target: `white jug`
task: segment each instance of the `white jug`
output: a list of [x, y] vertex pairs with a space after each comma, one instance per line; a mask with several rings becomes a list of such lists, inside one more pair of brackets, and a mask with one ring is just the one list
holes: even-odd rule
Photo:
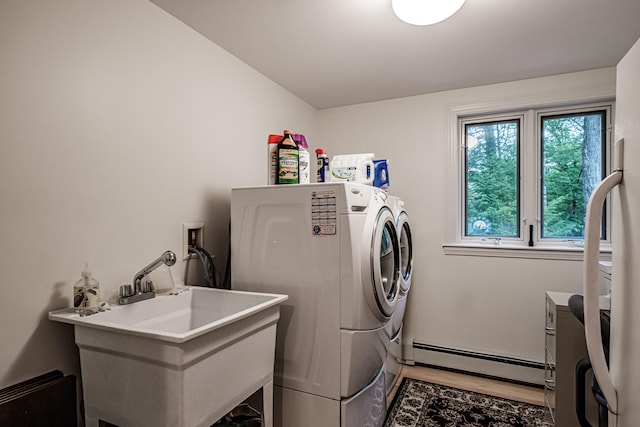
[[374, 175], [373, 153], [367, 153], [363, 154], [334, 155], [330, 163], [330, 182], [353, 182], [371, 185], [373, 183]]

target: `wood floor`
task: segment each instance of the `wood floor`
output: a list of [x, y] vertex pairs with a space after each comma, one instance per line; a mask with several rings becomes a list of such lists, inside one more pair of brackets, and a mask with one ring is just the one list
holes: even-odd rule
[[408, 377], [434, 383], [504, 398], [537, 405], [544, 406], [544, 393], [542, 388], [538, 388], [469, 375], [437, 369], [425, 367], [403, 365], [402, 372], [388, 396], [387, 402], [389, 406], [403, 377]]

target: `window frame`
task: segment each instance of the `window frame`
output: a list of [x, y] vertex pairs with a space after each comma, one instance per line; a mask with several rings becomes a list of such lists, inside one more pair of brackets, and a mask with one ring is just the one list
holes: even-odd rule
[[461, 117], [459, 121], [459, 134], [461, 138], [460, 144], [461, 148], [461, 165], [460, 169], [462, 186], [465, 188], [461, 190], [460, 205], [460, 210], [462, 214], [460, 217], [460, 241], [474, 242], [478, 240], [496, 242], [496, 238], [506, 242], [517, 242], [523, 240], [522, 227], [518, 227], [516, 235], [512, 237], [502, 236], [489, 237], [469, 236], [466, 234], [467, 228], [467, 181], [466, 126], [476, 124], [485, 124], [518, 121], [518, 137], [516, 175], [517, 173], [517, 217], [522, 218], [523, 196], [523, 183], [522, 168], [523, 148], [522, 144], [523, 140], [523, 129], [525, 122], [525, 115], [521, 112], [517, 112], [512, 114], [507, 113], [503, 114], [494, 114], [469, 117]]
[[[467, 255], [551, 259], [582, 260], [582, 240], [541, 238], [539, 222], [541, 214], [542, 163], [541, 122], [543, 116], [605, 110], [606, 114], [605, 133], [605, 145], [603, 161], [606, 176], [610, 173], [612, 157], [612, 138], [615, 109], [615, 101], [611, 98], [604, 98], [595, 102], [581, 101], [552, 104], [515, 106], [508, 109], [468, 106], [450, 108], [449, 114], [450, 132], [450, 158], [449, 165], [451, 181], [457, 185], [455, 191], [449, 193], [450, 203], [455, 194], [455, 204], [457, 212], [453, 221], [449, 219], [445, 235], [447, 243], [442, 244], [446, 255]], [[519, 151], [520, 162], [519, 167], [520, 186], [519, 190], [520, 214], [520, 238], [465, 236], [466, 202], [466, 181], [465, 124], [504, 120], [518, 116], [522, 117], [520, 133], [521, 137]], [[607, 230], [606, 239], [601, 241], [601, 251], [606, 259], [611, 251], [610, 239], [611, 233], [611, 204], [608, 197], [603, 216], [605, 220], [603, 227]], [[528, 246], [529, 236], [528, 224], [534, 224], [533, 246]]]
[[[604, 147], [602, 147], [602, 175], [601, 180], [611, 173], [612, 146], [612, 129], [613, 102], [607, 103], [586, 104], [568, 107], [561, 107], [541, 109], [536, 111], [536, 132], [535, 139], [538, 145], [537, 166], [538, 175], [536, 180], [537, 184], [536, 194], [537, 198], [536, 223], [539, 225], [536, 228], [536, 238], [535, 242], [544, 242], [556, 245], [569, 244], [580, 245], [583, 239], [569, 239], [546, 237], [542, 237], [542, 228], [540, 224], [543, 220], [543, 204], [542, 200], [543, 174], [543, 166], [542, 121], [544, 117], [548, 117], [561, 116], [575, 114], [586, 114], [592, 112], [599, 112], [603, 111], [605, 114], [604, 133]], [[604, 233], [604, 238], [600, 239], [601, 244], [611, 245], [611, 207], [610, 196], [608, 196], [605, 202], [603, 212], [603, 223], [601, 226], [601, 233]]]

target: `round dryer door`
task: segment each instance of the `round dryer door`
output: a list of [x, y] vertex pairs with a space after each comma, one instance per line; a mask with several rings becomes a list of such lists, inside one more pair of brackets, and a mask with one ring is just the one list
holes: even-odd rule
[[400, 271], [401, 275], [400, 280], [401, 293], [406, 294], [409, 290], [411, 285], [412, 267], [413, 258], [412, 247], [412, 235], [408, 215], [404, 211], [399, 215], [398, 222], [398, 232], [400, 251]]
[[394, 311], [399, 294], [400, 262], [400, 249], [396, 227], [392, 213], [386, 207], [379, 211], [376, 219], [371, 242], [370, 264], [371, 287], [364, 283], [368, 304], [376, 316], [382, 320], [390, 318]]

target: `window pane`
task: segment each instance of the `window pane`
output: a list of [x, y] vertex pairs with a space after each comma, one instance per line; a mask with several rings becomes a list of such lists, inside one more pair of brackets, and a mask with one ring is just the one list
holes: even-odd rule
[[519, 221], [519, 179], [518, 179], [520, 124], [519, 120], [465, 124], [465, 143], [466, 149], [465, 162], [466, 172], [465, 189], [466, 193], [465, 220], [465, 236], [519, 237], [520, 232]]
[[543, 117], [541, 125], [542, 129], [542, 208], [541, 237], [546, 238], [555, 238], [582, 239], [584, 235], [585, 213], [588, 200], [593, 190], [603, 177], [603, 153], [605, 141], [605, 111], [592, 112], [594, 113]]

